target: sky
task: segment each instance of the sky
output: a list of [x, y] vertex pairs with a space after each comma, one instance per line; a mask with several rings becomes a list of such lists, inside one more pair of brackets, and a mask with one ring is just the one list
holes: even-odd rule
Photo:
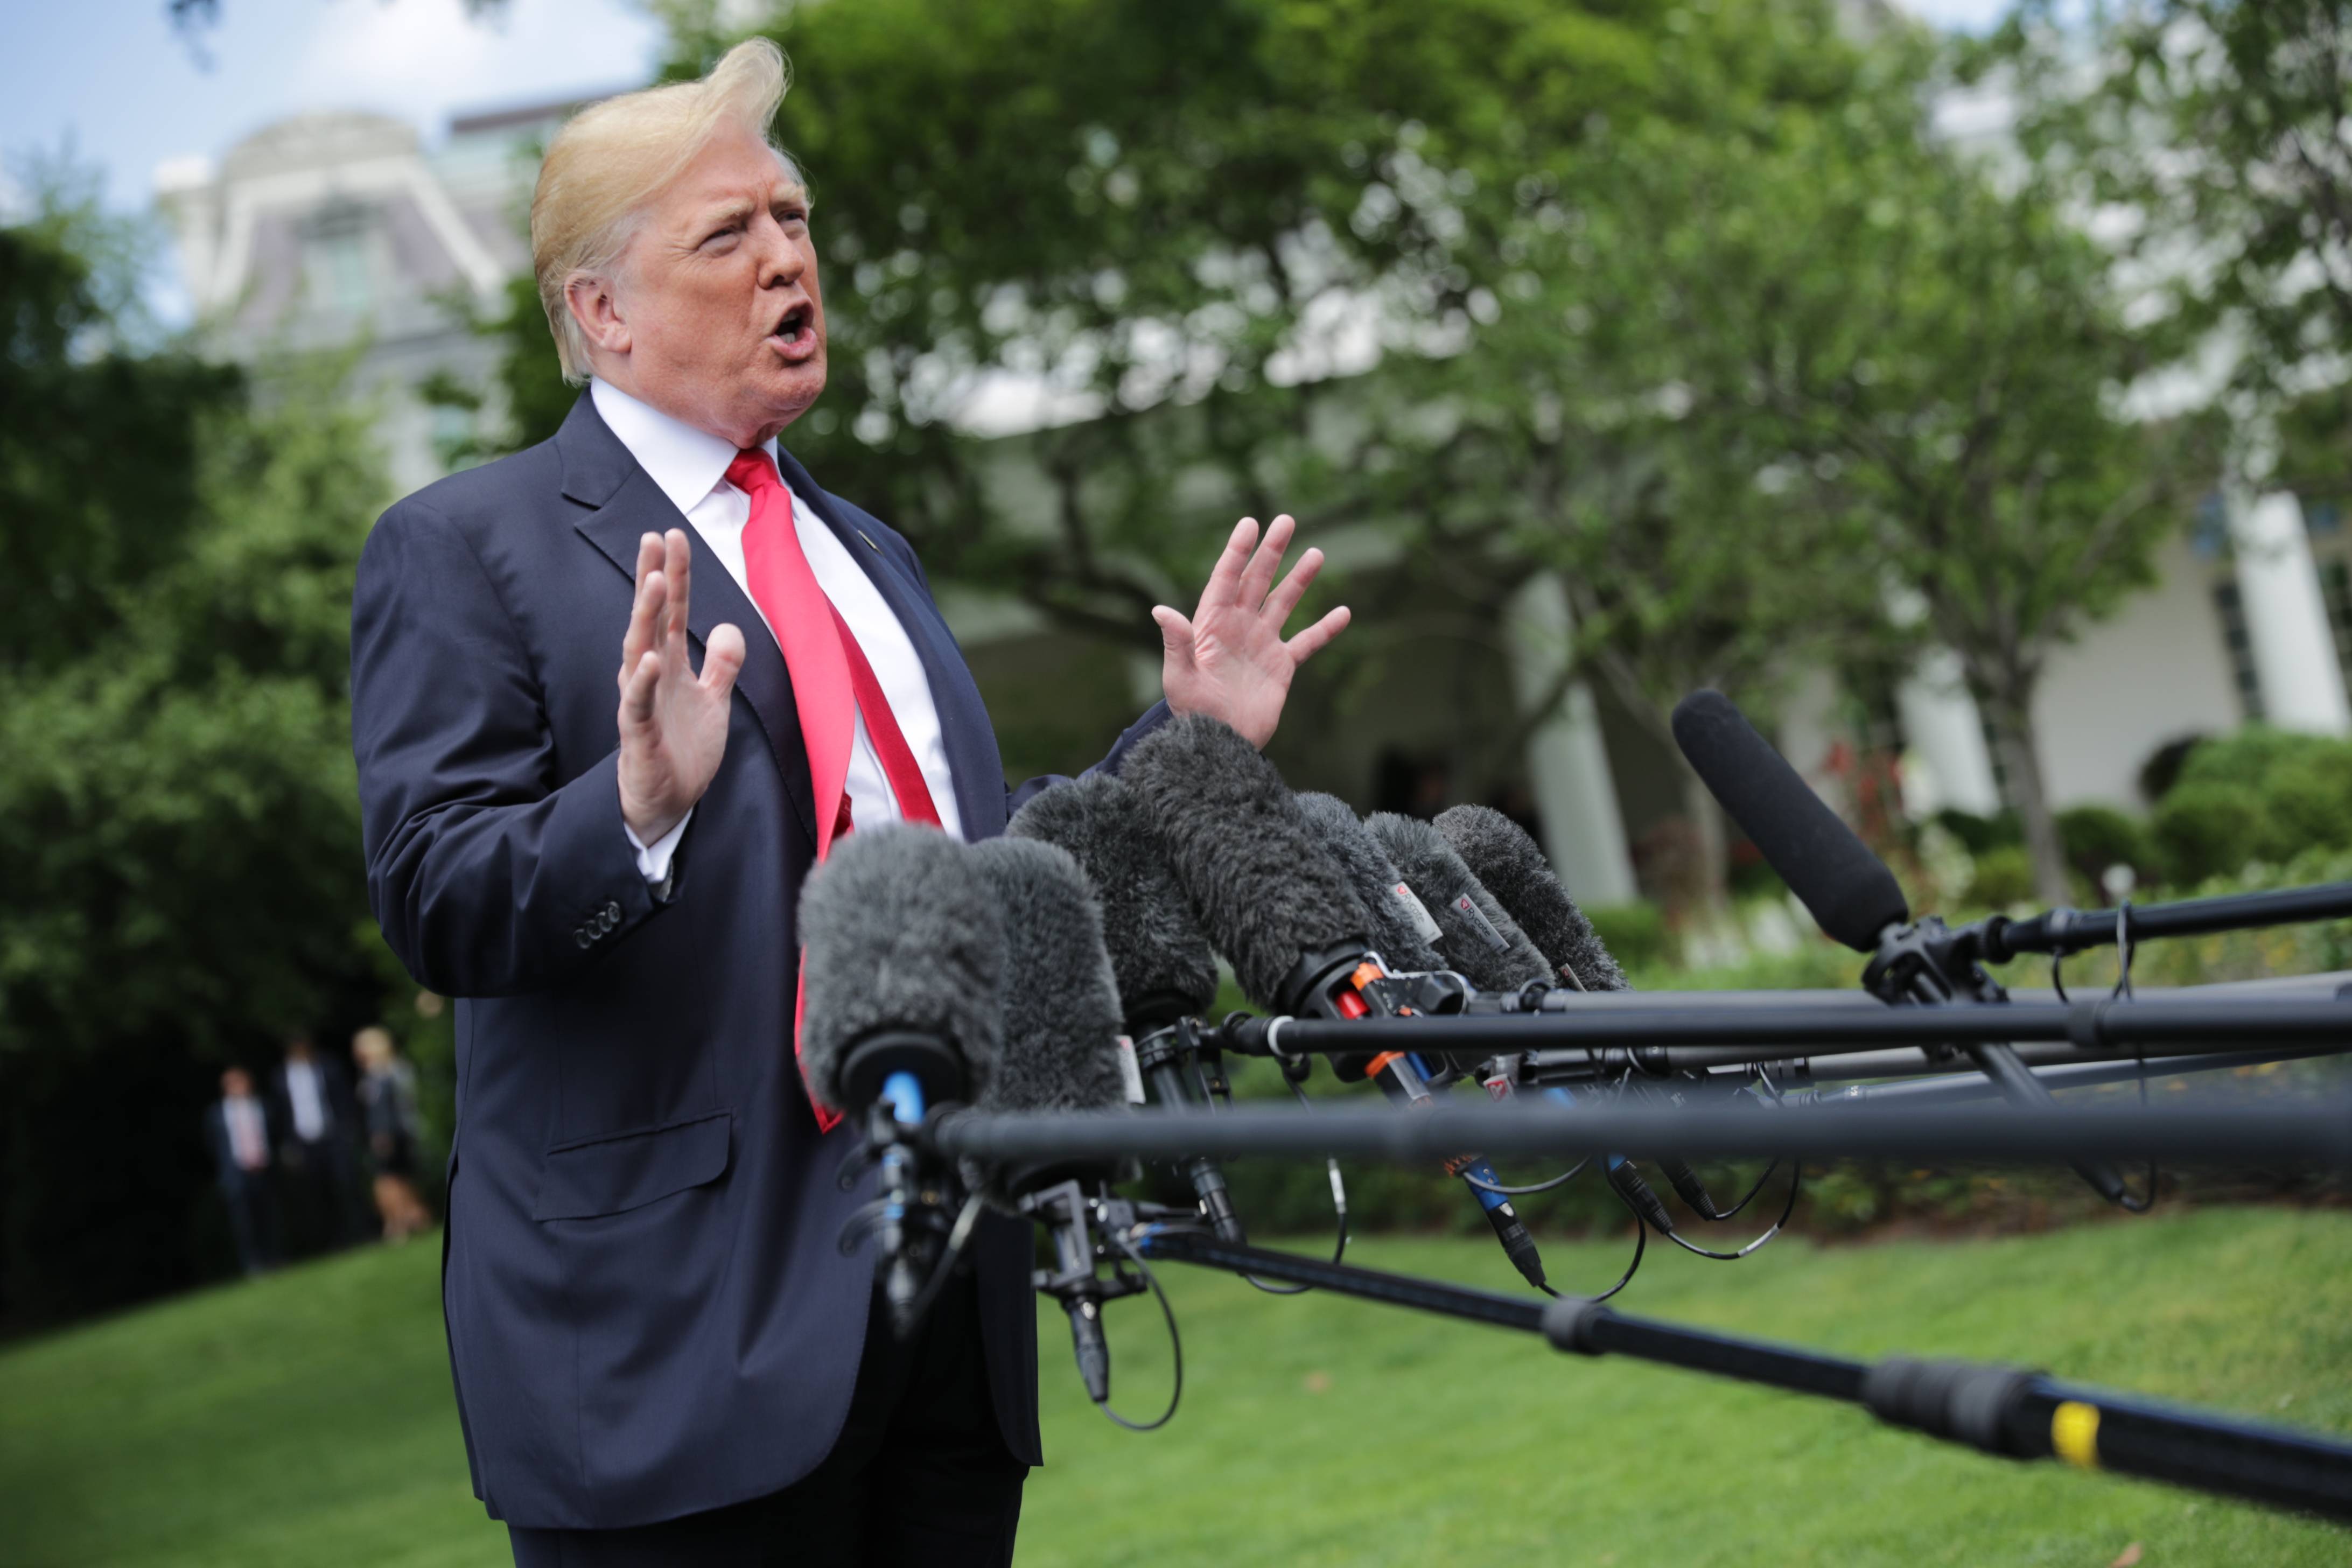
[[[453, 114], [629, 86], [647, 79], [660, 52], [660, 27], [634, 0], [511, 0], [491, 21], [469, 21], [461, 0], [220, 0], [221, 22], [200, 34], [206, 66], [168, 23], [164, 0], [0, 0], [0, 154], [9, 159], [70, 147], [76, 160], [102, 171], [107, 205], [126, 213], [149, 210], [157, 165], [188, 154], [215, 158], [245, 135], [290, 113], [323, 108], [377, 110], [410, 121], [431, 143]], [[1945, 26], [1980, 27], [1999, 16], [2006, 0], [1905, 0], [1911, 9]], [[153, 303], [167, 319], [183, 310], [165, 268]]]

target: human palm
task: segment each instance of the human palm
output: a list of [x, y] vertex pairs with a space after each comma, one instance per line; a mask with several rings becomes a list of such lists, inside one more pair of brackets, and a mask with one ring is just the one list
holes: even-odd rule
[[1260, 542], [1255, 520], [1242, 519], [1214, 566], [1192, 618], [1167, 605], [1151, 612], [1163, 635], [1163, 689], [1171, 711], [1219, 718], [1260, 748], [1273, 736], [1297, 668], [1347, 628], [1351, 613], [1341, 605], [1286, 641], [1282, 627], [1318, 573], [1325, 558], [1319, 549], [1308, 549], [1278, 584], [1275, 580], [1296, 526], [1292, 517], [1277, 515]]
[[707, 790], [724, 755], [732, 689], [745, 655], [740, 629], [724, 623], [710, 633], [700, 674], [693, 670], [687, 644], [692, 554], [684, 530], [672, 529], [666, 535], [644, 534], [637, 561], [635, 595], [616, 680], [620, 690], [618, 784], [624, 819], [641, 843], [651, 843], [675, 826]]

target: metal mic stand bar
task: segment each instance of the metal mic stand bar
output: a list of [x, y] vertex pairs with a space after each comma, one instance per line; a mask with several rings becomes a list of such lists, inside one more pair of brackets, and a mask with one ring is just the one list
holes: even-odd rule
[[1538, 1048], [1628, 1047], [1708, 1047], [1722, 1050], [1727, 1062], [1754, 1047], [1792, 1056], [1906, 1045], [1928, 1046], [2053, 1041], [2094, 1050], [2186, 1044], [2205, 1051], [2242, 1041], [2249, 1048], [2328, 1042], [2352, 1050], [2352, 1004], [2333, 1001], [2247, 1002], [2146, 1001], [2103, 998], [2069, 1004], [2025, 1002], [1972, 1007], [1894, 1009], [1835, 1006], [1763, 1008], [1744, 1016], [1673, 1005], [1507, 1015], [1379, 1016], [1343, 1021], [1288, 1017], [1234, 1019], [1221, 1030], [1227, 1047], [1259, 1056], [1403, 1051], [1478, 1057]]
[[1541, 1332], [1556, 1349], [1590, 1356], [1615, 1354], [1865, 1406], [1884, 1421], [2013, 1459], [2049, 1458], [2352, 1521], [2352, 1441], [2080, 1389], [2035, 1372], [1988, 1363], [1889, 1358], [1875, 1364], [1618, 1313], [1605, 1305], [1573, 1297], [1541, 1302], [1223, 1242], [1195, 1231], [1149, 1225], [1139, 1228], [1135, 1245], [1144, 1256], [1299, 1284], [1520, 1331]]
[[[2330, 1047], [2307, 1047], [2292, 1051], [2161, 1057], [2147, 1059], [2073, 1061], [2029, 1068], [2048, 1088], [2058, 1090], [2238, 1068], [2336, 1054]], [[1784, 1099], [1800, 1105], [1892, 1101], [1909, 1103], [1999, 1098], [2000, 1089], [1981, 1073], [1972, 1071], [1908, 1079], [1892, 1083], [1855, 1083], [1843, 1089], [1793, 1089]], [[1852, 1058], [1831, 1058], [1832, 1063]]]
[[1444, 1103], [1410, 1117], [1381, 1110], [1242, 1107], [1213, 1116], [1142, 1111], [993, 1113], [955, 1109], [933, 1114], [921, 1136], [940, 1155], [1000, 1163], [1072, 1159], [1212, 1157], [1353, 1157], [1412, 1163], [1477, 1149], [1492, 1155], [1661, 1154], [1718, 1158], [1880, 1159], [1953, 1163], [2067, 1163], [2087, 1155], [2276, 1169], [2287, 1166], [2352, 1167], [2352, 1101], [2330, 1096], [2282, 1103], [2127, 1107], [1885, 1107], [1864, 1110], [1729, 1105]]
[[1998, 963], [2022, 952], [2071, 953], [2115, 942], [2126, 919], [2132, 941], [2204, 934], [2352, 916], [2352, 882], [2337, 882], [2307, 887], [2131, 907], [2126, 917], [2115, 908], [2084, 911], [2061, 907], [2021, 921], [1995, 915], [1975, 926], [1985, 959]]

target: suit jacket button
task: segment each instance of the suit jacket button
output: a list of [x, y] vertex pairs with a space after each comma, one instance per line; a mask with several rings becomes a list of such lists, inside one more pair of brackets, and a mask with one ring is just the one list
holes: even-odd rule
[[584, 950], [591, 946], [594, 938], [584, 927], [575, 929], [573, 935], [578, 947]]
[[611, 901], [604, 907], [604, 917], [608, 923], [617, 923], [622, 917], [623, 911], [617, 901]]

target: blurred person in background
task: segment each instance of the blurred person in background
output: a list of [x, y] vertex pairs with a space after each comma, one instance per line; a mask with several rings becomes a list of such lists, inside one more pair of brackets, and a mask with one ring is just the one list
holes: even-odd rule
[[330, 1250], [354, 1243], [364, 1236], [353, 1142], [360, 1126], [350, 1075], [341, 1063], [320, 1054], [307, 1032], [288, 1037], [282, 1061], [271, 1074], [269, 1100], [280, 1163], [303, 1251]]
[[398, 1055], [392, 1033], [379, 1026], [369, 1026], [355, 1033], [352, 1049], [360, 1071], [357, 1099], [373, 1173], [373, 1194], [385, 1240], [398, 1242], [430, 1227], [431, 1218], [418, 1194], [415, 1181], [419, 1127], [414, 1068]]
[[278, 1259], [278, 1218], [273, 1193], [268, 1111], [256, 1093], [251, 1075], [244, 1068], [231, 1067], [220, 1075], [221, 1098], [205, 1110], [205, 1129], [243, 1273], [251, 1277], [275, 1266]]
[[[770, 138], [785, 84], [781, 52], [761, 39], [731, 49], [705, 78], [611, 99], [574, 117], [548, 147], [530, 214], [535, 273], [567, 379], [589, 385], [551, 441], [444, 479], [387, 510], [366, 542], [353, 595], [352, 721], [373, 906], [386, 940], [421, 985], [455, 997], [457, 1084], [443, 1299], [476, 1494], [509, 1526], [518, 1564], [1007, 1564], [1027, 1468], [1039, 1461], [1031, 1228], [991, 1215], [917, 1333], [900, 1343], [875, 1305], [872, 1254], [842, 1255], [836, 1238], [873, 1187], [835, 1180], [859, 1131], [810, 1096], [795, 1066], [797, 901], [803, 879], [840, 836], [902, 820], [980, 840], [1048, 779], [1009, 790], [988, 712], [908, 542], [880, 520], [822, 489], [776, 438], [824, 389], [827, 342], [807, 189]], [[1278, 583], [1291, 520], [1237, 525], [1192, 616], [1158, 605], [1165, 696], [1110, 749], [1104, 770], [1174, 712], [1204, 714], [1263, 746], [1276, 726], [1296, 668], [1345, 627], [1338, 609], [1286, 641], [1282, 629], [1321, 562], [1312, 550]]]

